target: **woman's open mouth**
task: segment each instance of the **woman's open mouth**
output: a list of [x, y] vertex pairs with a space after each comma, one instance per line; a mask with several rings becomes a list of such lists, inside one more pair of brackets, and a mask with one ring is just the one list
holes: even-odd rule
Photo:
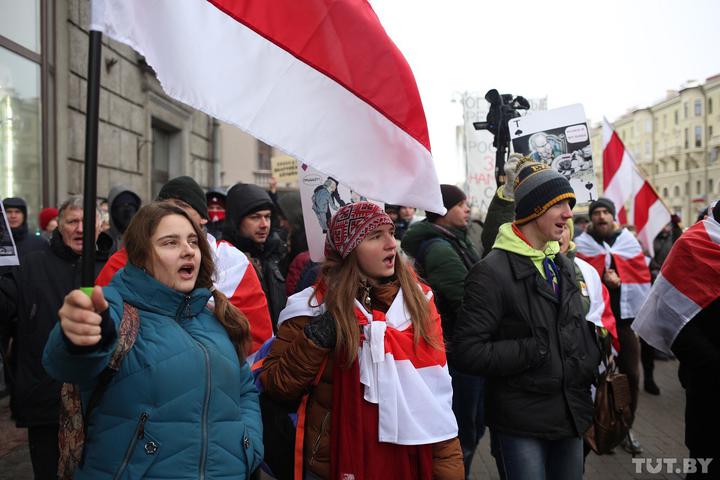
[[383, 262], [386, 268], [391, 268], [394, 266], [395, 254], [394, 254], [386, 256], [383, 260]]
[[184, 265], [180, 267], [179, 272], [180, 277], [184, 280], [190, 280], [192, 279], [194, 274], [195, 268], [194, 264], [184, 264]]

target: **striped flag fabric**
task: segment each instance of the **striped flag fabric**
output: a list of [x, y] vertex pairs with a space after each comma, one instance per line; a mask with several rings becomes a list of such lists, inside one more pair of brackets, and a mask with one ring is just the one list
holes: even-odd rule
[[617, 332], [616, 321], [611, 308], [609, 293], [606, 286], [602, 282], [601, 278], [596, 269], [591, 266], [590, 264], [576, 256], [573, 260], [581, 271], [584, 281], [581, 285], [582, 294], [587, 295], [590, 299], [590, 307], [585, 319], [600, 328], [605, 328], [611, 336], [612, 340], [612, 344], [616, 351], [620, 350], [619, 340]]
[[620, 288], [620, 319], [634, 318], [648, 294], [650, 289], [651, 275], [646, 258], [640, 244], [627, 229], [623, 229], [612, 245], [605, 242], [600, 244], [591, 236], [585, 232], [574, 239], [577, 250], [577, 256], [595, 268], [601, 278], [606, 269], [614, 262], [615, 268], [622, 281]]
[[720, 223], [712, 216], [693, 225], [674, 244], [645, 302], [632, 325], [633, 329], [648, 343], [654, 347], [667, 353], [671, 353], [670, 348], [682, 328], [698, 313], [720, 297]]
[[376, 14], [366, 0], [283, 0], [263, 1], [237, 0], [92, 0], [92, 28], [132, 47], [146, 58], [169, 96], [237, 127], [347, 185], [364, 196], [394, 204], [410, 205], [438, 213], [445, 213], [431, 153], [426, 119], [414, 76], [406, 60], [384, 30]]
[[[650, 256], [654, 256], [653, 241], [662, 228], [670, 222], [670, 213], [651, 184], [644, 177], [638, 168], [633, 158], [607, 120], [603, 118], [603, 184], [604, 196], [612, 200], [617, 207], [617, 220], [622, 224], [634, 224], [638, 239], [644, 248], [649, 252]], [[628, 201], [631, 205], [631, 216], [627, 213], [625, 206]]]
[[[364, 386], [363, 398], [370, 403], [377, 404], [379, 413], [378, 441], [404, 445], [424, 445], [446, 440], [457, 436], [457, 423], [452, 410], [452, 387], [444, 348], [433, 347], [423, 341], [416, 343], [414, 339], [414, 329], [405, 308], [403, 293], [400, 289], [386, 313], [375, 310], [368, 312], [359, 301], [355, 299], [355, 315], [362, 330], [361, 343], [358, 354], [360, 383]], [[313, 316], [325, 312], [325, 305], [317, 298], [321, 296], [322, 286], [308, 288], [288, 298], [287, 306], [280, 314], [278, 325], [298, 316]], [[430, 288], [419, 284], [428, 299], [432, 324], [430, 335], [442, 339], [441, 323]]]

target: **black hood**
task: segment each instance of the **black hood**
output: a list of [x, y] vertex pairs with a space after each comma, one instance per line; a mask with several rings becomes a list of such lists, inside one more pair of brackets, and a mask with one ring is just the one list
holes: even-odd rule
[[108, 210], [112, 236], [123, 234], [135, 213], [138, 211], [141, 205], [141, 199], [137, 194], [127, 187], [123, 185], [118, 185], [111, 188], [108, 198]]
[[27, 223], [27, 204], [25, 200], [19, 197], [8, 197], [3, 200], [3, 204], [5, 209], [12, 208], [20, 209], [23, 213], [24, 217], [23, 223], [24, 227]]
[[229, 190], [226, 201], [226, 207], [225, 220], [222, 232], [223, 239], [237, 245], [240, 239], [239, 230], [239, 224], [244, 217], [259, 210], [269, 209], [274, 212], [274, 205], [267, 191], [255, 185], [238, 183]]
[[27, 214], [27, 204], [25, 200], [19, 197], [9, 197], [3, 200], [4, 209], [13, 208], [20, 209], [23, 214], [23, 222], [18, 228], [11, 228], [12, 236], [16, 242], [22, 241], [28, 235]]

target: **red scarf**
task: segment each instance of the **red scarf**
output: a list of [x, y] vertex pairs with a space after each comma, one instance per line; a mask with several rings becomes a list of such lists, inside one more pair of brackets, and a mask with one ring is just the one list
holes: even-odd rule
[[378, 442], [378, 406], [364, 400], [359, 374], [359, 366], [357, 358], [349, 368], [343, 368], [340, 359], [344, 356], [337, 356], [333, 373], [333, 399], [330, 438], [331, 449], [330, 464], [331, 479], [341, 480], [411, 479], [432, 480], [432, 445], [421, 445], [409, 446]]

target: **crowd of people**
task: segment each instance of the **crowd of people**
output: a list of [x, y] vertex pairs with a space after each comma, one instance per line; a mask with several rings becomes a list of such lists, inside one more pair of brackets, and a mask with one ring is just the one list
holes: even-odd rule
[[[453, 185], [440, 185], [445, 212], [427, 212], [422, 219], [411, 206], [379, 205], [361, 200], [327, 209], [323, 263], [311, 261], [299, 194], [243, 183], [204, 191], [193, 178], [183, 176], [167, 181], [153, 201], [144, 205], [139, 194], [124, 186], [116, 186], [95, 213], [95, 287], [91, 292], [80, 290], [84, 216], [82, 196], [71, 196], [58, 207], [39, 211], [37, 236], [28, 227], [28, 207], [20, 197], [2, 201], [21, 264], [0, 269], [0, 343], [4, 384], [17, 427], [26, 428], [35, 478], [258, 478], [260, 469], [278, 478], [332, 479], [469, 479], [475, 450], [487, 431], [500, 478], [510, 480], [535, 478], [582, 479], [588, 447], [582, 438], [595, 418], [593, 393], [603, 365], [612, 362], [629, 379], [632, 417], [638, 409], [640, 383], [648, 394], [661, 395], [652, 373], [655, 357], [676, 355], [680, 363], [680, 379], [687, 390], [686, 439], [691, 455], [718, 458], [718, 444], [708, 435], [720, 421], [711, 401], [720, 366], [720, 332], [717, 321], [720, 290], [720, 203], [715, 202], [686, 234], [676, 216], [655, 240], [651, 258], [628, 227], [617, 224], [617, 206], [604, 197], [590, 203], [586, 216], [573, 214], [576, 199], [568, 180], [549, 166], [513, 155], [505, 166], [506, 182], [496, 191], [480, 233], [472, 221], [466, 193]], [[696, 261], [710, 267], [682, 273], [697, 286], [711, 280], [693, 312], [670, 301], [649, 307], [665, 279], [676, 278], [680, 255], [695, 259], [694, 246], [702, 244]], [[644, 451], [632, 429], [619, 447], [635, 455]]]

